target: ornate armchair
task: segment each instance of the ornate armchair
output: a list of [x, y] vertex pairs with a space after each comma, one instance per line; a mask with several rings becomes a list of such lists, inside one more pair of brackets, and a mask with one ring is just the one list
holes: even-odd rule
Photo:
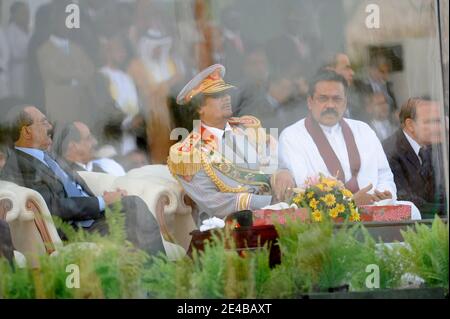
[[172, 177], [166, 165], [149, 165], [141, 168], [129, 171], [126, 176], [116, 177], [101, 173], [85, 172], [79, 172], [81, 176], [96, 195], [100, 195], [105, 191], [110, 191], [119, 188], [125, 189], [129, 195], [133, 195], [141, 197], [146, 203], [158, 221], [160, 225], [163, 241], [168, 257], [173, 260], [183, 257], [186, 253], [189, 247], [191, 240], [190, 232], [197, 228], [192, 216], [193, 212], [193, 207], [180, 184]]
[[53, 223], [52, 218], [45, 202], [41, 195], [36, 191], [5, 181], [0, 181], [0, 219], [5, 220], [9, 225], [11, 232], [12, 242], [16, 250], [25, 256], [30, 263], [32, 267], [38, 267], [38, 256], [44, 254], [52, 254], [63, 246], [62, 242]]

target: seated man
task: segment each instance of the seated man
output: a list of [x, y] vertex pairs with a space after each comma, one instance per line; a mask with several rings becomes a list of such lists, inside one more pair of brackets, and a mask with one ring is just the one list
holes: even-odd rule
[[383, 143], [384, 148], [391, 168], [393, 172], [397, 190], [398, 198], [411, 200], [426, 218], [433, 218], [435, 214], [446, 215], [445, 186], [443, 163], [441, 124], [440, 106], [436, 101], [420, 98], [411, 98], [401, 106], [400, 114], [401, 128], [392, 136]]
[[[346, 90], [347, 84], [344, 78], [333, 71], [320, 71], [311, 83], [308, 101], [310, 113], [307, 118], [301, 120], [286, 129], [280, 136], [279, 150], [281, 166], [292, 171], [298, 186], [303, 185], [308, 177], [322, 174], [336, 177], [343, 182], [348, 189], [354, 193], [354, 200], [357, 205], [368, 205], [381, 200], [389, 199], [396, 200], [396, 188], [391, 170], [380, 142], [375, 133], [367, 124], [357, 120], [343, 119], [343, 115], [346, 109]], [[413, 215], [418, 213], [413, 211]]]
[[126, 173], [122, 166], [114, 160], [109, 158], [103, 158], [95, 159], [94, 156], [95, 146], [97, 145], [97, 141], [92, 135], [89, 128], [83, 122], [74, 122], [64, 126], [56, 135], [55, 144], [53, 148], [55, 153], [59, 158], [64, 160], [71, 169], [77, 171], [91, 171], [105, 173], [117, 176], [124, 176]]
[[199, 127], [194, 126], [194, 131], [183, 141], [172, 146], [167, 164], [171, 172], [182, 185], [186, 192], [199, 207], [199, 221], [214, 216], [222, 218], [236, 211], [260, 209], [270, 204], [284, 199], [285, 192], [294, 186], [294, 182], [289, 172], [285, 170], [275, 172], [272, 176], [261, 171], [268, 168], [267, 164], [271, 164], [266, 152], [266, 146], [267, 140], [261, 129], [257, 138], [254, 128], [260, 128], [260, 122], [256, 118], [249, 116], [238, 118], [231, 118], [232, 114], [231, 98], [227, 91], [234, 87], [222, 80], [226, 69], [221, 65], [216, 64], [204, 70], [188, 83], [182, 90], [177, 98], [177, 103], [181, 105], [191, 103], [196, 109], [200, 118]]
[[101, 234], [106, 234], [108, 230], [104, 215], [106, 206], [121, 201], [126, 220], [126, 228], [127, 238], [139, 248], [151, 254], [157, 253], [164, 250], [158, 224], [146, 205], [140, 198], [132, 196], [126, 196], [126, 192], [122, 190], [111, 192], [106, 192], [101, 196], [95, 197], [78, 174], [68, 169], [64, 169], [48, 152], [52, 143], [51, 133], [52, 127], [45, 116], [35, 106], [24, 106], [14, 107], [6, 117], [11, 125], [11, 136], [14, 146], [9, 155], [6, 165], [0, 174], [0, 178], [37, 191], [42, 195], [48, 206], [50, 212], [77, 228], [81, 227], [89, 231], [97, 231]]

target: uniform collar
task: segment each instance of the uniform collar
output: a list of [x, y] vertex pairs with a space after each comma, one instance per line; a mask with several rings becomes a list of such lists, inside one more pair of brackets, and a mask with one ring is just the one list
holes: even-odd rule
[[232, 131], [232, 129], [229, 123], [227, 121], [225, 128], [223, 129], [224, 130], [213, 127], [207, 126], [206, 124], [202, 123], [202, 125], [207, 131], [211, 133], [216, 137], [218, 141], [222, 140], [223, 137], [225, 132], [230, 131]]

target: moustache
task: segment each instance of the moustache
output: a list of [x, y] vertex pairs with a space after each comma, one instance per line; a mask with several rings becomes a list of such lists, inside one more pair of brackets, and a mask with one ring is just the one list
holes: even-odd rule
[[328, 114], [332, 115], [335, 115], [336, 117], [340, 115], [339, 114], [335, 109], [328, 108], [330, 109], [327, 109], [321, 113], [321, 116], [330, 115]]

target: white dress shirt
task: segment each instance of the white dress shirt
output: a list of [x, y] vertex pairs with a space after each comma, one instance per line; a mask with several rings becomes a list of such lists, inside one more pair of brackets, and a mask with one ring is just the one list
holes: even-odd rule
[[421, 147], [407, 132], [403, 130], [403, 132], [405, 136], [412, 148], [418, 159], [421, 164], [422, 162], [422, 161], [419, 155], [419, 152]]
[[[317, 147], [305, 127], [305, 120], [303, 119], [285, 129], [280, 136], [279, 147], [280, 167], [289, 169], [292, 173], [298, 186], [302, 186], [307, 178], [311, 176], [317, 176], [320, 172], [330, 177], [331, 175], [321, 156]], [[361, 160], [361, 167], [357, 179], [360, 189], [370, 184], [374, 185], [371, 194], [374, 189], [381, 191], [387, 190], [391, 192], [395, 201], [396, 197], [396, 187], [392, 172], [381, 144], [374, 131], [364, 122], [349, 119], [345, 119], [353, 133], [360, 156]], [[351, 172], [347, 149], [340, 124], [330, 127], [321, 126], [324, 133], [341, 164], [345, 177], [346, 183], [351, 177]]]

